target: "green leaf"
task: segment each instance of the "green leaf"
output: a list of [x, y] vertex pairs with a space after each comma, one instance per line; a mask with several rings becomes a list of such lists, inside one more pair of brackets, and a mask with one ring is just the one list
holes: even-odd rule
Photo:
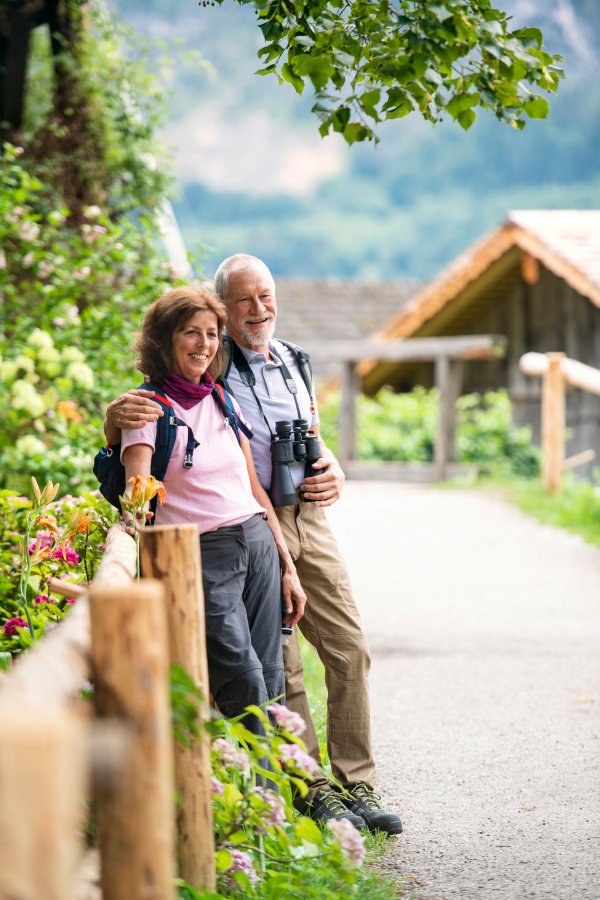
[[295, 827], [296, 835], [301, 839], [320, 846], [323, 840], [322, 834], [320, 829], [312, 819], [305, 817], [303, 817], [298, 820]]
[[521, 29], [513, 32], [514, 37], [516, 37], [527, 46], [537, 45], [537, 49], [541, 49], [543, 41], [543, 36], [541, 31], [537, 28], [529, 27], [530, 28]]
[[229, 851], [225, 850], [220, 850], [215, 853], [215, 864], [217, 872], [223, 872], [227, 870], [231, 865], [233, 861], [232, 855]]
[[305, 35], [301, 35], [294, 38], [296, 43], [306, 47], [311, 48], [315, 46], [315, 41], [311, 38]]
[[453, 11], [442, 5], [438, 3], [434, 3], [427, 6], [427, 11], [433, 13], [436, 18], [441, 22], [443, 22], [447, 19], [453, 16]]
[[457, 121], [466, 132], [476, 120], [476, 113], [471, 109], [467, 109], [462, 112], [458, 117]]
[[10, 652], [6, 651], [2, 651], [0, 654], [0, 671], [9, 672], [12, 670], [12, 656]]
[[446, 109], [454, 119], [458, 119], [459, 115], [466, 110], [479, 103], [479, 94], [456, 94], [446, 105]]
[[17, 631], [19, 635], [22, 646], [27, 647], [31, 647], [33, 644], [33, 640], [28, 629], [21, 627], [17, 626]]
[[235, 844], [240, 844], [246, 842], [248, 835], [243, 831], [237, 831], [230, 836], [228, 840]]
[[291, 84], [292, 84], [298, 94], [302, 95], [304, 87], [304, 80], [294, 73], [290, 65], [287, 62], [282, 65], [281, 72], [282, 77]]
[[341, 50], [333, 49], [333, 55], [338, 62], [342, 65], [348, 68], [354, 66], [355, 62], [355, 58], [351, 55]]
[[528, 116], [533, 119], [543, 119], [547, 117], [549, 110], [549, 104], [547, 100], [541, 97], [536, 97], [536, 98], [523, 104], [523, 107]]

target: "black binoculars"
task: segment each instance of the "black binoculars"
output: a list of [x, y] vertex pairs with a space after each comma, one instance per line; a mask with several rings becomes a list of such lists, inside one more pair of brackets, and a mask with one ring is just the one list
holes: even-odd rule
[[270, 493], [270, 497], [274, 507], [297, 505], [298, 499], [289, 467], [290, 463], [301, 461], [305, 461], [305, 469], [304, 478], [315, 474], [312, 464], [322, 457], [319, 441], [317, 436], [310, 434], [308, 430], [309, 426], [307, 419], [296, 419], [292, 421], [279, 421], [275, 423], [275, 433], [271, 438], [272, 470]]

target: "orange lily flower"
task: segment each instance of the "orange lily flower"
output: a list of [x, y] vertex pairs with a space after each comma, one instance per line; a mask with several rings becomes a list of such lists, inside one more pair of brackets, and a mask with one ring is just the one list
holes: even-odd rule
[[36, 564], [44, 559], [49, 556], [50, 552], [50, 547], [44, 547], [37, 551], [32, 556], [30, 560], [31, 566]]
[[59, 531], [57, 525], [57, 521], [55, 517], [47, 514], [43, 514], [38, 517], [35, 522], [35, 525], [40, 527], [45, 528], [49, 531], [54, 535], [58, 535]]
[[158, 499], [161, 505], [165, 502], [166, 495], [166, 491], [162, 482], [156, 480], [155, 476], [150, 476], [145, 481], [144, 502], [151, 500], [154, 496], [158, 496]]

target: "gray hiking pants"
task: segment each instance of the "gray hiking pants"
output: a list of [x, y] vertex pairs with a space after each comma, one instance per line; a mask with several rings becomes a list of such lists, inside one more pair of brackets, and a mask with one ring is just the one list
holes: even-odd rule
[[[259, 513], [241, 524], [223, 527], [200, 536], [206, 619], [206, 636], [210, 689], [220, 711], [228, 718], [239, 716], [249, 704], [260, 705], [285, 693], [281, 639], [281, 579], [278, 555], [272, 531]], [[263, 731], [256, 716], [247, 716], [243, 724], [256, 734]]]

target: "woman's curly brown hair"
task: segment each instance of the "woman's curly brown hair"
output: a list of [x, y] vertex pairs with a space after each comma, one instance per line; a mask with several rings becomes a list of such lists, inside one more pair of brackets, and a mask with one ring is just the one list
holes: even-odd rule
[[153, 383], [160, 384], [173, 370], [172, 348], [174, 331], [184, 328], [197, 311], [209, 310], [215, 314], [218, 325], [219, 349], [207, 370], [214, 380], [219, 376], [224, 362], [225, 356], [222, 344], [222, 334], [226, 320], [225, 308], [219, 299], [203, 287], [181, 286], [168, 291], [148, 309], [143, 319], [141, 332], [136, 337], [135, 349], [137, 356], [137, 368]]

